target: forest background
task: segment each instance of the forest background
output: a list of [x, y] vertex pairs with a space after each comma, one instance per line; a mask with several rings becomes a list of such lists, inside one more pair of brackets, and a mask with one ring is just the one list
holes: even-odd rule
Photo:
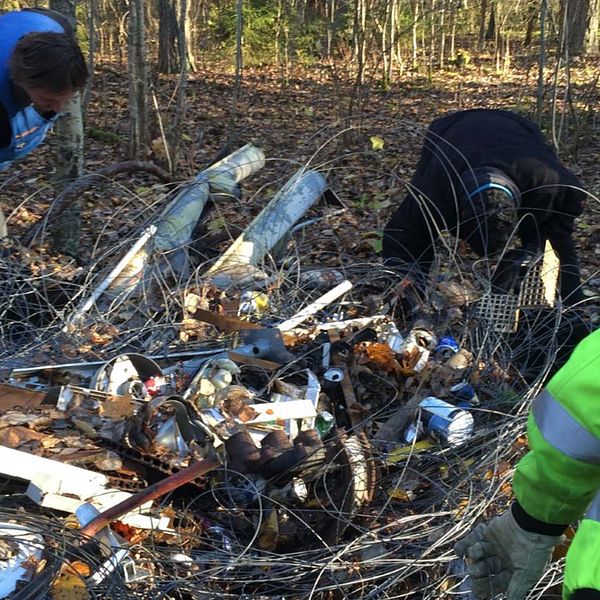
[[[141, 209], [163, 203], [173, 189], [223, 155], [250, 141], [262, 148], [268, 158], [267, 167], [245, 184], [242, 199], [225, 202], [203, 221], [204, 246], [215, 248], [237, 234], [300, 165], [322, 170], [339, 199], [333, 205], [323, 202], [313, 212], [319, 223], [305, 231], [316, 264], [346, 264], [359, 260], [377, 260], [383, 224], [403, 196], [403, 188], [416, 163], [425, 128], [432, 119], [450, 111], [479, 107], [512, 109], [537, 121], [563, 159], [583, 181], [591, 196], [577, 231], [587, 288], [599, 290], [600, 230], [596, 197], [599, 191], [597, 118], [600, 72], [598, 34], [600, 0], [160, 0], [51, 0], [49, 7], [67, 15], [75, 24], [93, 76], [84, 94], [70, 105], [47, 143], [0, 178], [0, 201], [9, 217], [9, 233], [26, 241], [63, 188], [82, 175], [100, 171], [103, 180], [69, 201], [70, 219], [47, 227], [52, 236], [37, 236], [39, 256], [57, 256], [84, 264], [104, 245], [109, 246], [140, 226]], [[1, 10], [21, 9], [34, 3], [1, 0]]]

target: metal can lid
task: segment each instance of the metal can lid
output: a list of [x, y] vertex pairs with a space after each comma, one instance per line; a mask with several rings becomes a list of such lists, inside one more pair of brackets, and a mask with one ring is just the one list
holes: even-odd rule
[[323, 376], [325, 380], [333, 382], [341, 382], [344, 377], [344, 373], [343, 369], [336, 367], [331, 367], [325, 372]]
[[452, 421], [448, 424], [446, 437], [447, 443], [451, 446], [456, 447], [465, 444], [473, 433], [474, 427], [474, 421], [473, 417], [470, 413], [460, 409], [453, 417]]

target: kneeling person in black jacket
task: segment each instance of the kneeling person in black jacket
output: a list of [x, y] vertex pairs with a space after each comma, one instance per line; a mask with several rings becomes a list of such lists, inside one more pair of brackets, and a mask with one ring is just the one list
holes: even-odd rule
[[535, 124], [517, 114], [501, 110], [474, 109], [451, 114], [433, 121], [426, 134], [419, 162], [410, 184], [410, 191], [385, 228], [383, 238], [383, 255], [387, 263], [409, 273], [417, 281], [429, 272], [434, 256], [434, 243], [441, 231], [448, 230], [467, 243], [478, 256], [490, 256], [501, 251], [512, 236], [520, 240], [522, 247], [535, 251], [543, 249], [545, 240], [549, 240], [560, 259], [560, 292], [564, 303], [572, 305], [582, 300], [578, 262], [572, 235], [575, 217], [581, 214], [586, 194], [576, 176], [563, 166]]

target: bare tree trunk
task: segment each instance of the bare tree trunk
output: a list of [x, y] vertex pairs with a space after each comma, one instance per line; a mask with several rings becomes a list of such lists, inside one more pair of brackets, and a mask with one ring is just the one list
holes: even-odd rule
[[583, 55], [597, 55], [599, 52], [598, 30], [600, 22], [600, 0], [589, 0], [588, 23], [586, 30], [586, 34], [584, 39], [583, 50]]
[[336, 4], [335, 0], [326, 0], [326, 10], [328, 11], [327, 26], [327, 38], [326, 55], [327, 59], [332, 59], [332, 48], [334, 32], [335, 24], [335, 20]]
[[533, 35], [538, 16], [538, 4], [537, 0], [528, 2], [527, 17], [527, 24], [525, 36], [524, 41], [524, 46], [530, 47], [533, 39]]
[[419, 13], [419, 0], [411, 0], [412, 10], [412, 68], [415, 69], [418, 63], [418, 21], [420, 16]]
[[148, 136], [149, 120], [147, 99], [149, 95], [146, 40], [145, 35], [145, 25], [144, 0], [130, 0], [128, 39], [129, 102], [130, 125], [128, 154], [131, 159], [140, 158], [148, 143]]
[[398, 8], [396, 0], [389, 0], [390, 9], [389, 12], [389, 45], [390, 49], [389, 54], [389, 61], [387, 67], [387, 72], [386, 76], [388, 84], [391, 83], [393, 75], [395, 62], [397, 57], [396, 48], [396, 29], [397, 25], [396, 24], [397, 10]]
[[[84, 152], [84, 139], [81, 97], [78, 93], [67, 105], [55, 128], [56, 134], [57, 157], [56, 164], [56, 178], [63, 183], [79, 178], [83, 174]], [[81, 225], [81, 201], [74, 204], [69, 212], [65, 212], [60, 220], [52, 229], [52, 246], [53, 250], [76, 256], [79, 251], [79, 244]], [[51, 0], [50, 8], [65, 15], [75, 30], [76, 24], [76, 18], [75, 14], [76, 0]]]
[[243, 4], [243, 0], [236, 0], [236, 54], [235, 79], [233, 92], [231, 121], [233, 127], [237, 118], [238, 108], [238, 103], [241, 92], [243, 65], [243, 35], [244, 25]]
[[354, 5], [355, 12], [354, 15], [354, 50], [357, 63], [357, 73], [356, 82], [358, 86], [363, 86], [364, 80], [366, 61], [366, 0], [355, 0]]
[[536, 116], [539, 123], [541, 120], [543, 108], [544, 88], [544, 74], [546, 59], [545, 39], [546, 33], [545, 29], [547, 13], [548, 9], [547, 0], [541, 0], [540, 17], [540, 45], [538, 65], [538, 80], [536, 106]]
[[385, 11], [383, 22], [379, 27], [381, 38], [381, 43], [380, 48], [382, 63], [382, 84], [384, 89], [388, 89], [389, 78], [388, 80], [389, 56], [391, 49], [388, 45], [387, 36], [390, 18], [390, 2], [386, 2], [384, 13]]
[[[59, 142], [58, 147], [57, 173], [60, 179], [70, 179], [79, 177], [83, 170], [83, 125], [81, 107], [81, 100], [79, 93], [68, 105], [57, 123], [56, 131]], [[51, 0], [50, 5], [51, 9], [67, 17], [74, 30], [76, 26], [76, 0]]]
[[[119, 6], [115, 6], [115, 3], [109, 3], [110, 10], [113, 14], [114, 21], [118, 24], [116, 42], [119, 66], [122, 67], [124, 63], [124, 57], [123, 48], [128, 47], [127, 22], [127, 18], [130, 10], [129, 4], [124, 5], [121, 11]], [[114, 40], [110, 42], [114, 45]], [[113, 36], [111, 36], [111, 40], [113, 40]], [[112, 54], [112, 47], [111, 49], [111, 56]]]
[[435, 20], [434, 15], [436, 14], [437, 4], [437, 0], [430, 0], [430, 34], [429, 46], [428, 67], [428, 73], [429, 77], [432, 77], [434, 60], [435, 60], [435, 43], [436, 37]]
[[508, 31], [504, 35], [505, 41], [504, 49], [503, 66], [503, 73], [507, 74], [510, 69], [511, 60], [510, 51], [510, 35]]
[[487, 8], [488, 4], [488, 0], [481, 0], [481, 7], [480, 20], [478, 40], [478, 47], [480, 51], [483, 50], [485, 40], [486, 26]]
[[440, 69], [444, 69], [445, 59], [445, 46], [446, 42], [445, 21], [445, 16], [447, 0], [443, 0], [439, 10], [440, 20], [440, 48], [439, 63]]
[[178, 40], [180, 63], [180, 73], [177, 92], [176, 103], [176, 107], [173, 121], [171, 141], [171, 168], [173, 176], [177, 169], [179, 149], [179, 142], [181, 138], [182, 126], [185, 116], [185, 109], [188, 67], [188, 55], [186, 51], [188, 45], [185, 22], [187, 18], [188, 7], [187, 0], [180, 0], [180, 9], [178, 33]]
[[186, 0], [185, 3], [186, 9], [184, 22], [181, 26], [183, 29], [186, 42], [185, 48], [187, 63], [187, 70], [191, 72], [196, 72], [196, 62], [193, 42], [192, 41], [192, 26], [191, 28], [192, 21], [190, 17], [190, 3]]
[[158, 16], [159, 20], [158, 29], [158, 70], [162, 73], [172, 73], [176, 72], [180, 63], [179, 55], [182, 49], [178, 47], [179, 26], [177, 21], [176, 6], [172, 0], [158, 0]]
[[275, 24], [274, 47], [275, 61], [277, 65], [281, 68], [282, 63], [281, 58], [281, 35], [283, 27], [283, 15], [282, 0], [277, 0], [277, 12]]
[[82, 106], [82, 113], [84, 121], [86, 120], [88, 106], [94, 78], [95, 58], [97, 45], [96, 26], [98, 11], [97, 0], [89, 0], [88, 11], [88, 18], [87, 25], [89, 45], [88, 52], [88, 59], [87, 63], [89, 76], [87, 84], [83, 95]]
[[485, 35], [485, 41], [497, 40], [496, 14], [496, 10], [495, 1], [491, 0], [490, 11], [490, 17]]
[[451, 37], [450, 38], [450, 59], [453, 60], [456, 58], [456, 49], [455, 45], [456, 37], [456, 27], [457, 15], [458, 7], [455, 1], [451, 1], [450, 24]]
[[589, 55], [598, 54], [599, 49], [598, 38], [598, 32], [600, 0], [561, 0], [561, 9], [566, 15], [566, 19], [562, 19], [566, 24], [567, 29], [566, 36], [569, 52], [572, 56], [581, 55]]

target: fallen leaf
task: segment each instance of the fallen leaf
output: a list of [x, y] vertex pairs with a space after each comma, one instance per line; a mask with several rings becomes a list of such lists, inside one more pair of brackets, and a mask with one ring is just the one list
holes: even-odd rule
[[40, 433], [26, 427], [20, 426], [13, 426], [0, 429], [0, 445], [16, 448], [25, 443], [32, 441], [41, 441], [45, 436], [45, 434]]
[[258, 540], [259, 547], [266, 550], [274, 550], [277, 544], [279, 533], [279, 527], [277, 510], [273, 508], [266, 519], [263, 521]]
[[91, 598], [86, 585], [81, 576], [76, 569], [79, 567], [73, 567], [71, 563], [67, 563], [61, 568], [61, 572], [57, 578], [53, 581], [51, 594], [52, 600], [88, 600]]
[[117, 420], [126, 418], [132, 415], [134, 411], [133, 407], [131, 394], [127, 394], [123, 395], [112, 395], [107, 399], [100, 402], [100, 414], [110, 419]]
[[385, 143], [383, 139], [381, 137], [377, 136], [371, 136], [370, 139], [371, 145], [374, 150], [383, 150], [384, 148]]
[[390, 452], [386, 459], [386, 463], [393, 464], [408, 457], [412, 454], [430, 449], [436, 444], [429, 440], [422, 440], [415, 443], [415, 444], [399, 447]]

